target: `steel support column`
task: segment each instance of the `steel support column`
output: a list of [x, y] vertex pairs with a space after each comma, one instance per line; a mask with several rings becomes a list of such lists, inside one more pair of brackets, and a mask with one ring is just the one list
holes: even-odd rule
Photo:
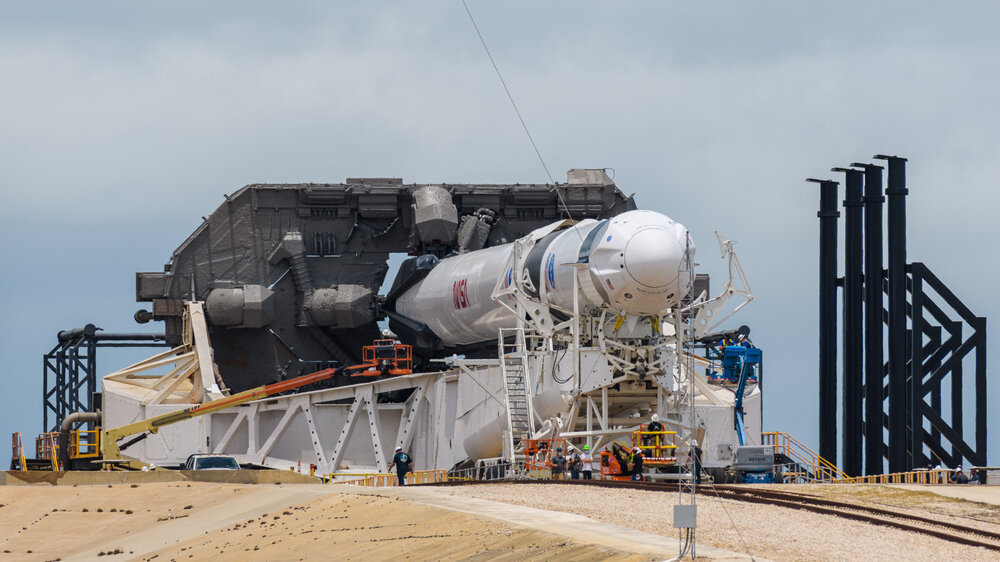
[[864, 175], [865, 295], [865, 474], [883, 474], [883, 398], [882, 394], [883, 368], [883, 339], [882, 238], [882, 166], [855, 163], [851, 166], [864, 168]]
[[862, 475], [863, 427], [863, 263], [863, 173], [859, 170], [834, 167], [833, 171], [844, 172], [846, 191], [843, 203], [845, 210], [845, 267], [843, 279], [843, 346], [842, 459], [841, 470], [852, 476]]
[[820, 184], [820, 209], [818, 213], [820, 220], [819, 313], [819, 455], [834, 463], [837, 459], [837, 293], [836, 287], [837, 277], [837, 246], [838, 218], [840, 214], [837, 207], [838, 182], [830, 180], [806, 179], [806, 181]]
[[977, 451], [981, 451], [985, 460], [987, 444], [987, 421], [986, 417], [987, 409], [986, 366], [987, 357], [986, 348], [987, 343], [986, 330], [987, 319], [983, 316], [975, 319], [974, 329], [976, 334], [975, 377], [976, 406], [975, 421], [975, 438]]
[[[909, 404], [907, 409], [908, 417], [907, 422], [910, 427], [910, 450], [914, 469], [924, 464], [923, 445], [924, 440], [923, 417], [923, 408], [925, 403], [923, 397], [923, 379], [925, 372], [924, 341], [925, 323], [923, 319], [923, 285], [919, 276], [914, 276], [912, 280], [911, 297], [911, 320], [912, 328], [910, 332], [911, 341], [909, 347], [910, 365]], [[939, 386], [932, 395], [932, 407], [940, 410], [940, 391]], [[940, 443], [940, 433], [935, 431], [931, 437]], [[937, 341], [940, 342], [940, 330], [937, 330]]]
[[50, 352], [43, 356], [43, 431], [57, 431], [63, 419], [72, 412], [94, 411], [94, 396], [98, 389], [97, 370], [97, 349], [111, 347], [164, 347], [164, 334], [107, 334], [91, 323], [82, 328], [60, 331], [57, 335], [58, 343]]
[[893, 473], [914, 469], [915, 457], [919, 457], [918, 444], [922, 441], [913, 438], [918, 427], [910, 427], [912, 416], [906, 414], [914, 407], [906, 401], [908, 378], [906, 362], [906, 224], [905, 202], [907, 191], [905, 183], [905, 158], [894, 156], [875, 155], [876, 159], [886, 160], [888, 164], [887, 187], [885, 191], [888, 201], [887, 209], [889, 309], [888, 326], [889, 397], [889, 471]]

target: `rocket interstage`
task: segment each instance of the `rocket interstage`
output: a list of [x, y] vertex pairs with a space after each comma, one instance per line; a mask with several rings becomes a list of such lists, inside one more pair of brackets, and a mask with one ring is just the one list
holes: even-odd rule
[[387, 300], [391, 328], [404, 338], [408, 333], [430, 331], [442, 347], [469, 345], [496, 339], [499, 328], [516, 328], [517, 319], [512, 310], [515, 301], [509, 294], [494, 296], [494, 288], [505, 289], [524, 278], [522, 286], [530, 297], [557, 310], [573, 311], [575, 286], [580, 309], [605, 309], [627, 315], [658, 315], [673, 305], [690, 290], [694, 272], [686, 264], [693, 263], [695, 247], [685, 227], [660, 213], [636, 209], [605, 220], [586, 219], [575, 224], [565, 221], [541, 228], [514, 242], [447, 258], [437, 261], [428, 256], [413, 258], [402, 267]]

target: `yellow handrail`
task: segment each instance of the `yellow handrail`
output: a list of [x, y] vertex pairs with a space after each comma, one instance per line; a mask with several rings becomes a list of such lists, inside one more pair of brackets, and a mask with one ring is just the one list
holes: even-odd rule
[[895, 473], [842, 478], [831, 480], [831, 483], [863, 483], [886, 484], [900, 483], [905, 484], [951, 484], [951, 469], [933, 469]]
[[[351, 484], [372, 487], [398, 486], [398, 476], [394, 473], [360, 473], [338, 473], [328, 474], [323, 477], [324, 483]], [[406, 485], [443, 482], [447, 481], [447, 470], [426, 470], [407, 473], [406, 480]], [[353, 476], [359, 477], [352, 479], [336, 480], [337, 477], [351, 477]]]
[[[633, 431], [633, 443], [642, 450], [649, 453], [656, 452], [657, 454], [652, 456], [658, 456], [662, 449], [677, 449], [676, 440], [677, 431]], [[653, 437], [652, 441], [653, 445], [645, 445], [643, 437], [647, 436]], [[670, 445], [666, 444], [668, 435], [672, 437]]]
[[59, 432], [49, 432], [40, 434], [36, 439], [36, 459], [44, 459], [46, 458], [50, 460], [53, 472], [59, 470], [57, 457], [58, 453]]
[[804, 466], [810, 467], [814, 477], [821, 480], [843, 479], [851, 478], [831, 462], [800, 442], [788, 433], [784, 432], [762, 432], [762, 444], [774, 446], [776, 452], [780, 452], [790, 459]]
[[[70, 433], [70, 448], [69, 452], [70, 458], [95, 458], [100, 456], [100, 446], [99, 442], [100, 436], [100, 428], [93, 430], [75, 430]], [[81, 436], [87, 437], [82, 443]]]

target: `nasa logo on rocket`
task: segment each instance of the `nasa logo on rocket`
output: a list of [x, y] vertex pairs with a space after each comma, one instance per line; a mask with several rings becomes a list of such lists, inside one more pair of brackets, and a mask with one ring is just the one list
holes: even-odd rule
[[461, 279], [454, 282], [453, 287], [453, 301], [455, 309], [459, 309], [468, 308], [469, 306], [467, 295], [467, 279]]

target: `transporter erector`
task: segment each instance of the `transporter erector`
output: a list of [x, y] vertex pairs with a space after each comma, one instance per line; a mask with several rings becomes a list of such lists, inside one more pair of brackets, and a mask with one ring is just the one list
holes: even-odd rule
[[[166, 321], [175, 349], [105, 377], [102, 426], [115, 427], [219, 398], [252, 385], [353, 362], [354, 344], [379, 334], [374, 322], [384, 317], [401, 343], [413, 346], [414, 373], [394, 376], [333, 377], [322, 387], [305, 387], [296, 393], [256, 401], [170, 425], [121, 449], [125, 456], [160, 465], [180, 463], [192, 453], [231, 453], [243, 464], [282, 468], [313, 464], [321, 475], [386, 469], [394, 447], [401, 446], [414, 457], [417, 469], [448, 469], [493, 461], [520, 471], [527, 442], [555, 438], [596, 452], [644, 427], [656, 413], [675, 444], [651, 477], [670, 478], [687, 462], [689, 444], [698, 441], [708, 470], [731, 466], [740, 439], [734, 421], [734, 392], [710, 377], [717, 366], [693, 353], [695, 343], [753, 298], [729, 240], [718, 240], [730, 273], [717, 297], [708, 295], [707, 278], [695, 275], [695, 244], [685, 226], [660, 213], [635, 209], [601, 170], [573, 170], [567, 183], [550, 186], [476, 186], [406, 185], [387, 178], [336, 185], [250, 186], [230, 197], [178, 251], [163, 274], [138, 274], [137, 296], [153, 302], [153, 312], [138, 316]], [[746, 444], [760, 444], [760, 389], [753, 383], [744, 389], [741, 418]], [[387, 250], [410, 252], [385, 296], [363, 271], [372, 271], [380, 284]]]

